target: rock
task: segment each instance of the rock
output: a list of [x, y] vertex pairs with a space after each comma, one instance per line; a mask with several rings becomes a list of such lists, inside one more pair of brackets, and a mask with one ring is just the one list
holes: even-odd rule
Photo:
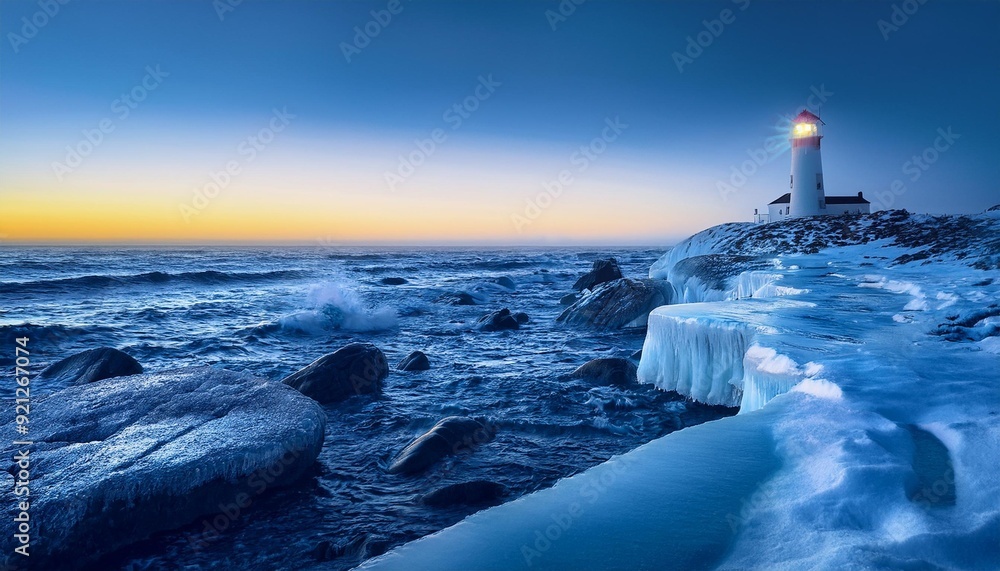
[[511, 314], [512, 316], [518, 324], [527, 324], [530, 320], [529, 316], [523, 312], [516, 312]]
[[626, 327], [644, 327], [649, 313], [654, 308], [669, 303], [671, 295], [670, 283], [660, 280], [649, 279], [637, 280], [623, 278], [602, 284], [590, 292], [585, 294], [575, 303], [563, 311], [557, 318], [557, 322], [606, 329], [616, 329]]
[[516, 286], [514, 281], [510, 278], [506, 276], [502, 276], [494, 280], [494, 284], [495, 283], [507, 289], [512, 290], [516, 290]]
[[495, 505], [506, 492], [506, 488], [501, 484], [489, 481], [478, 480], [446, 486], [433, 491], [423, 496], [420, 502], [435, 507], [446, 507], [454, 505]]
[[126, 353], [110, 347], [100, 347], [76, 354], [56, 362], [40, 372], [36, 379], [61, 388], [69, 386], [86, 384], [109, 378], [139, 374], [143, 372], [143, 368], [136, 360]]
[[578, 298], [576, 294], [568, 294], [562, 297], [561, 297], [559, 301], [560, 305], [564, 305], [569, 306], [576, 302]]
[[582, 378], [594, 380], [603, 385], [627, 385], [636, 383], [637, 366], [632, 361], [622, 358], [600, 358], [589, 361], [571, 373], [572, 378]]
[[477, 446], [492, 439], [493, 435], [491, 428], [472, 418], [452, 416], [443, 419], [426, 432], [407, 445], [392, 462], [388, 471], [393, 474], [400, 473], [412, 474], [424, 471], [435, 463], [449, 455], [472, 450]]
[[430, 364], [426, 355], [420, 351], [413, 351], [397, 364], [396, 369], [404, 371], [420, 371], [430, 369]]
[[352, 343], [318, 359], [306, 367], [288, 376], [281, 381], [323, 404], [340, 401], [355, 395], [374, 393], [380, 390], [382, 381], [388, 375], [389, 367], [384, 353], [372, 344]]
[[575, 282], [573, 289], [577, 290], [592, 289], [598, 285], [614, 280], [623, 278], [617, 262], [613, 257], [606, 260], [598, 260], [593, 263], [593, 269]]
[[381, 280], [382, 285], [403, 285], [409, 282], [405, 279], [400, 277], [386, 277]]
[[447, 294], [440, 297], [435, 301], [447, 303], [451, 305], [479, 305], [486, 300], [481, 296], [475, 296], [467, 292], [458, 292], [460, 293]]
[[[70, 387], [47, 396], [32, 409], [30, 463], [31, 569], [67, 569], [92, 568], [99, 557], [159, 532], [193, 524], [195, 542], [212, 519], [222, 517], [219, 505], [236, 505], [240, 493], [254, 503], [260, 494], [295, 481], [314, 463], [323, 443], [326, 416], [321, 406], [286, 385], [215, 368], [203, 367], [117, 378], [115, 382], [100, 382]], [[14, 461], [18, 447], [6, 444], [2, 453], [7, 463], [0, 472], [0, 497], [7, 507], [25, 499], [15, 495]], [[0, 532], [10, 539], [15, 532], [13, 516], [0, 520]], [[11, 562], [13, 547], [0, 555], [0, 565]], [[4, 433], [15, 434], [14, 422], [1, 427]]]
[[477, 320], [477, 328], [482, 331], [489, 332], [504, 330], [514, 330], [519, 329], [519, 323], [507, 308], [504, 308], [484, 316]]

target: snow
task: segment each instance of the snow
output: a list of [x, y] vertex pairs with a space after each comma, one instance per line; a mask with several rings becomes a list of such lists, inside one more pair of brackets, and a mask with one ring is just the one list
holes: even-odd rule
[[[366, 563], [361, 569], [453, 570], [476, 569], [945, 569], [994, 570], [1000, 568], [1000, 389], [1000, 280], [998, 274], [1000, 219], [988, 217], [920, 217], [891, 213], [831, 220], [837, 217], [768, 225], [729, 224], [710, 229], [673, 248], [650, 269], [650, 276], [669, 279], [684, 303], [657, 308], [651, 313], [637, 377], [702, 402], [741, 407], [738, 415], [678, 431], [539, 492], [471, 516], [459, 524]], [[722, 279], [703, 270], [720, 266], [684, 262], [689, 257], [755, 254], [779, 259], [769, 268], [751, 267]]]

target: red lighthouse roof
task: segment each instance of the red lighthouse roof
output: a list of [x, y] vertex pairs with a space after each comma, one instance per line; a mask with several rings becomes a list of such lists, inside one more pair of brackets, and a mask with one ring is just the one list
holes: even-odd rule
[[794, 123], [814, 123], [825, 124], [818, 116], [814, 114], [807, 110], [803, 110], [791, 121]]

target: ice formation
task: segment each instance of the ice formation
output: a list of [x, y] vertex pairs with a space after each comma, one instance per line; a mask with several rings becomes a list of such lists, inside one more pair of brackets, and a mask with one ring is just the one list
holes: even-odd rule
[[729, 224], [710, 229], [675, 247], [652, 267], [649, 276], [670, 280], [681, 303], [652, 311], [638, 372], [639, 379], [705, 402], [740, 407], [740, 414], [673, 433], [534, 494], [476, 514], [454, 526], [401, 547], [360, 567], [365, 570], [620, 569], [1000, 569], [1000, 396], [1000, 219], [989, 216], [920, 217], [893, 210], [868, 216], [801, 219], [765, 225]]

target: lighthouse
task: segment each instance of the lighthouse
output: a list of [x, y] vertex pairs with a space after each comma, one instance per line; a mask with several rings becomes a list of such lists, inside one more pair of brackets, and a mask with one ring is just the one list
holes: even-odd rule
[[790, 145], [792, 153], [790, 183], [790, 192], [784, 194], [768, 204], [766, 216], [754, 211], [755, 219], [759, 222], [769, 221], [774, 222], [796, 217], [823, 215], [845, 215], [868, 214], [871, 210], [871, 203], [864, 198], [862, 191], [855, 196], [826, 196], [820, 151], [821, 127], [824, 123], [819, 117], [808, 110], [804, 110], [793, 119], [790, 135]]
[[794, 217], [820, 215], [827, 213], [822, 167], [820, 143], [822, 138], [821, 127], [824, 124], [820, 118], [806, 109], [793, 118], [790, 136], [791, 153], [790, 200], [790, 216]]

